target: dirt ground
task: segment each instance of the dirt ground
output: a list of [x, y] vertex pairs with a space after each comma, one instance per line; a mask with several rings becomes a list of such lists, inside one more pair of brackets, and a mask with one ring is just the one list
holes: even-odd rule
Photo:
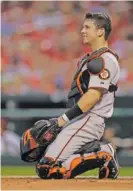
[[114, 190], [133, 190], [133, 179], [124, 179], [110, 180], [106, 179], [102, 180], [94, 179], [80, 179], [62, 180], [43, 180], [36, 178], [2, 178], [1, 181], [1, 190]]

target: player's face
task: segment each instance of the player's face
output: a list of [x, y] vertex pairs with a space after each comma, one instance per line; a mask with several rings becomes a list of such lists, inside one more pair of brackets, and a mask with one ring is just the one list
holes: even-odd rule
[[83, 27], [81, 31], [82, 36], [83, 40], [83, 43], [86, 44], [92, 44], [93, 42], [94, 41], [98, 38], [99, 34], [99, 32], [93, 20], [89, 19], [86, 19], [83, 24]]

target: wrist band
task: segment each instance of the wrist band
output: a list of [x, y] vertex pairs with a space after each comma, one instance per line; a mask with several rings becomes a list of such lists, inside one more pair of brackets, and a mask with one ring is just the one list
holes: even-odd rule
[[67, 123], [70, 119], [71, 120], [77, 117], [82, 114], [84, 113], [82, 111], [77, 104], [70, 109], [64, 114], [63, 113], [62, 117]]
[[66, 114], [63, 114], [62, 117], [66, 122], [69, 122], [69, 119]]

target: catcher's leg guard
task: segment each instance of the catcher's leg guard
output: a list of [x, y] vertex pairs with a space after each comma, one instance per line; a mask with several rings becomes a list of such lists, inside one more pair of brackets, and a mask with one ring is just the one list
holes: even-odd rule
[[78, 175], [88, 170], [91, 170], [96, 168], [100, 168], [104, 166], [104, 164], [107, 164], [112, 158], [111, 152], [110, 154], [108, 151], [101, 150], [101, 146], [99, 141], [92, 141], [94, 142], [90, 142], [85, 145], [71, 156], [68, 160], [63, 163], [63, 167], [64, 165], [68, 170], [66, 174], [66, 177], [69, 178], [73, 178]]
[[62, 167], [61, 164], [62, 163], [57, 162], [56, 164], [55, 162], [52, 158], [46, 157], [42, 157], [36, 165], [36, 172], [38, 176], [42, 179], [59, 179], [63, 178], [65, 173], [66, 173], [66, 168]]
[[[111, 167], [111, 163], [113, 156], [112, 158], [112, 153], [111, 149], [107, 146], [102, 147], [99, 141], [92, 141], [94, 142], [90, 142], [85, 145], [71, 156], [68, 160], [63, 163], [63, 167], [64, 165], [66, 167], [68, 171], [67, 170], [66, 177], [69, 178], [73, 178], [78, 175], [88, 170], [91, 170], [97, 168], [103, 169], [101, 168], [106, 166], [104, 165], [110, 164]], [[106, 176], [109, 176], [109, 170], [107, 167]]]
[[78, 175], [84, 173], [86, 171], [91, 170], [93, 169], [102, 167], [106, 162], [110, 161], [111, 157], [111, 155], [109, 153], [101, 151], [100, 151], [96, 153], [86, 154], [84, 154], [84, 155], [73, 159], [71, 162], [70, 168], [67, 173], [66, 176], [68, 178], [73, 178]]
[[55, 179], [60, 179], [65, 178], [66, 170], [66, 169], [67, 168], [63, 167], [62, 166], [59, 161], [59, 163], [58, 163], [58, 162], [51, 168], [50, 168], [48, 176], [51, 180], [52, 178]]
[[110, 144], [108, 144], [108, 147], [111, 149], [112, 153], [112, 157], [110, 161], [106, 164], [106, 162], [99, 170], [99, 179], [108, 178], [116, 179], [118, 177], [119, 171], [119, 165], [116, 154], [115, 148], [112, 148], [114, 147]]
[[48, 179], [48, 176], [49, 170], [52, 164], [54, 164], [54, 160], [52, 158], [44, 157], [43, 157], [37, 162], [36, 167], [36, 172], [38, 176], [42, 179]]

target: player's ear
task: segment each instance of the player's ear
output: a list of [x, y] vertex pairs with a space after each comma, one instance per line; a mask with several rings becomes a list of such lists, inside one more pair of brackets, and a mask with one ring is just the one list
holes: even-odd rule
[[104, 28], [100, 28], [99, 30], [98, 28], [98, 36], [100, 37], [104, 35], [105, 35], [105, 29]]

